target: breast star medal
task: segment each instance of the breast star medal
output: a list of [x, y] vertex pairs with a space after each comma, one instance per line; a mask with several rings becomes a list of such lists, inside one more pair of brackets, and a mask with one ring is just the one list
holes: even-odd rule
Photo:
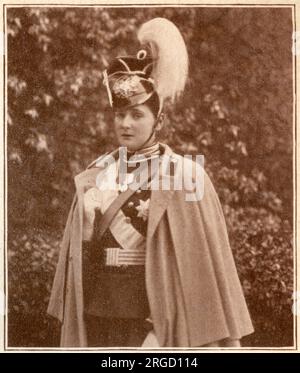
[[143, 219], [145, 221], [147, 220], [149, 211], [149, 207], [150, 199], [145, 200], [147, 201], [139, 200], [139, 205], [135, 207], [138, 212], [137, 215], [137, 217], [139, 217]]

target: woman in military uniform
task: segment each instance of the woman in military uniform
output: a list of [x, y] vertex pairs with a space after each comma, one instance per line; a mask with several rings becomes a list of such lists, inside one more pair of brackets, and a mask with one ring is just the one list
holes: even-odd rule
[[[61, 346], [74, 347], [141, 347], [158, 347], [239, 346], [239, 339], [253, 330], [229, 244], [225, 221], [218, 197], [207, 174], [203, 171], [204, 194], [202, 199], [186, 200], [186, 190], [171, 188], [152, 188], [154, 179], [167, 181], [169, 186], [182, 175], [183, 157], [175, 154], [167, 145], [157, 142], [157, 133], [163, 124], [163, 106], [166, 99], [176, 100], [183, 91], [187, 77], [188, 59], [184, 40], [175, 25], [166, 19], [156, 18], [142, 25], [138, 33], [141, 48], [135, 56], [124, 56], [114, 59], [103, 74], [109, 101], [115, 115], [115, 131], [120, 148], [97, 159], [83, 172], [75, 177], [76, 191], [67, 221], [48, 311], [62, 322]], [[161, 160], [164, 156], [174, 165], [167, 174], [162, 172]], [[192, 162], [188, 166], [194, 170], [197, 166]]]

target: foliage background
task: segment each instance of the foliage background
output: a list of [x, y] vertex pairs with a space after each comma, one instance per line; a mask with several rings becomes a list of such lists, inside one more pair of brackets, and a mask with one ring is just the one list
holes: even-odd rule
[[204, 154], [206, 161], [205, 166], [212, 178], [223, 205], [237, 267], [256, 330], [254, 334], [244, 339], [243, 346], [288, 346], [293, 344], [293, 320], [291, 310], [293, 283], [293, 137], [292, 12], [290, 8], [95, 8], [8, 8], [7, 15], [8, 55], [8, 104], [7, 127], [8, 157], [8, 259], [9, 266], [8, 341], [9, 346], [56, 346], [59, 339], [59, 325], [45, 314], [55, 269], [61, 236], [74, 190], [73, 177], [99, 155], [115, 146], [111, 115], [102, 81], [101, 74], [111, 57], [123, 53], [136, 53], [138, 46], [135, 37], [136, 29], [145, 21], [157, 16], [167, 17], [177, 25], [185, 38], [190, 58], [190, 76], [184, 99], [175, 107], [166, 107], [167, 119], [161, 138], [178, 152]]

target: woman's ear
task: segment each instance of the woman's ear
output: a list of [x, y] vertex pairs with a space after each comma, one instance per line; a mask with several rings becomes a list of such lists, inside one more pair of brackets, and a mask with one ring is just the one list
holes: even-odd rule
[[162, 129], [164, 122], [164, 113], [162, 113], [159, 115], [159, 119], [158, 117], [155, 128], [156, 131], [160, 131]]

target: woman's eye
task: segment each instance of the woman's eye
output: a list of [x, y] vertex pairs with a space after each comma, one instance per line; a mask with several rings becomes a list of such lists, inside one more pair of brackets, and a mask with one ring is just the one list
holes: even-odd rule
[[115, 116], [116, 119], [119, 120], [124, 118], [124, 114], [122, 113], [116, 113]]
[[137, 113], [133, 113], [132, 116], [134, 119], [139, 119], [143, 117], [143, 114], [139, 113], [135, 112]]

